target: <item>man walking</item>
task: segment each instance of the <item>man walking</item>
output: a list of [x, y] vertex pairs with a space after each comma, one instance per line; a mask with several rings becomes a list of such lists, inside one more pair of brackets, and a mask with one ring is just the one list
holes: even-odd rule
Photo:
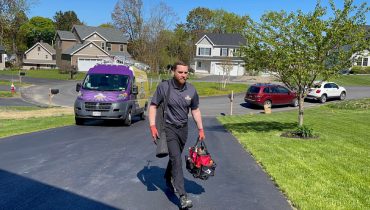
[[[166, 185], [173, 193], [177, 192], [180, 196], [181, 208], [192, 208], [192, 201], [188, 199], [184, 187], [184, 178], [183, 174], [181, 153], [187, 140], [188, 132], [188, 114], [190, 108], [194, 120], [196, 123], [199, 130], [199, 136], [201, 140], [205, 139], [202, 122], [201, 115], [199, 108], [199, 98], [196, 90], [194, 86], [186, 82], [188, 74], [188, 67], [184, 61], [176, 61], [174, 64], [174, 68], [172, 73], [174, 77], [169, 81], [170, 89], [170, 95], [168, 103], [167, 112], [166, 125], [165, 129], [169, 154], [169, 160], [164, 177], [166, 180]], [[156, 108], [157, 110], [158, 105], [165, 101], [168, 88], [168, 82], [163, 82], [158, 85], [151, 102], [149, 109], [149, 119], [150, 127], [154, 142], [158, 132], [155, 126]]]

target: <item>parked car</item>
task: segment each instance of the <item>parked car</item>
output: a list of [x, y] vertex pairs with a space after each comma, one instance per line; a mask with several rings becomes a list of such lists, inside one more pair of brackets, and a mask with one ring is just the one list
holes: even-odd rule
[[345, 88], [340, 86], [333, 82], [320, 82], [322, 83], [317, 84], [312, 88], [309, 91], [306, 97], [306, 99], [317, 100], [322, 103], [324, 103], [330, 98], [338, 98], [343, 101], [346, 97], [346, 90]]
[[244, 100], [251, 105], [261, 106], [268, 105], [290, 105], [295, 107], [298, 106], [298, 100], [295, 93], [287, 88], [279, 85], [267, 83], [259, 83], [251, 86], [248, 90], [245, 96]]

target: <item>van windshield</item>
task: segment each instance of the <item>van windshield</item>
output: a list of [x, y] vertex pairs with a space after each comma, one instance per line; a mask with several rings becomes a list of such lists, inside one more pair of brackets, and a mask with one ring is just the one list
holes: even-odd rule
[[86, 90], [111, 91], [125, 91], [127, 88], [129, 80], [129, 76], [127, 75], [107, 74], [88, 74], [86, 77], [82, 86], [82, 89]]

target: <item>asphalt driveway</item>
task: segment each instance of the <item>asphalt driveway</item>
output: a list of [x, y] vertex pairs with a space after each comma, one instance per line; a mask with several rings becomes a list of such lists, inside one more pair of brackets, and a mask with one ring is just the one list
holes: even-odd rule
[[[83, 126], [70, 126], [0, 139], [0, 207], [7, 209], [138, 209], [178, 209], [179, 203], [177, 197], [166, 189], [163, 177], [168, 158], [159, 159], [155, 157], [155, 147], [150, 135], [148, 121], [138, 121], [133, 123], [131, 127], [121, 127], [95, 121]], [[205, 118], [204, 123], [207, 146], [213, 158], [218, 165], [215, 176], [206, 181], [195, 179], [186, 170], [184, 165], [185, 187], [194, 204], [194, 209], [212, 210], [217, 209], [272, 209], [292, 209], [283, 195], [246, 150], [239, 143], [215, 118]], [[189, 138], [185, 148], [193, 145], [198, 134], [191, 131], [197, 130], [194, 120], [189, 121]], [[186, 148], [183, 155], [188, 153]]]

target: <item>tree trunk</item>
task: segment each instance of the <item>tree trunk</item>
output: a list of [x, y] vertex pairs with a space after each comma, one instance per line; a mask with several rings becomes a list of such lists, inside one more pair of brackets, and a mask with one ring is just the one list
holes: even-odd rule
[[303, 117], [304, 109], [303, 107], [304, 99], [301, 95], [300, 93], [298, 100], [299, 100], [299, 125], [302, 126], [303, 124]]
[[13, 45], [13, 52], [15, 57], [15, 61], [17, 62], [15, 62], [18, 68], [18, 55], [15, 43], [16, 39], [16, 35], [14, 33], [13, 35], [12, 43]]

